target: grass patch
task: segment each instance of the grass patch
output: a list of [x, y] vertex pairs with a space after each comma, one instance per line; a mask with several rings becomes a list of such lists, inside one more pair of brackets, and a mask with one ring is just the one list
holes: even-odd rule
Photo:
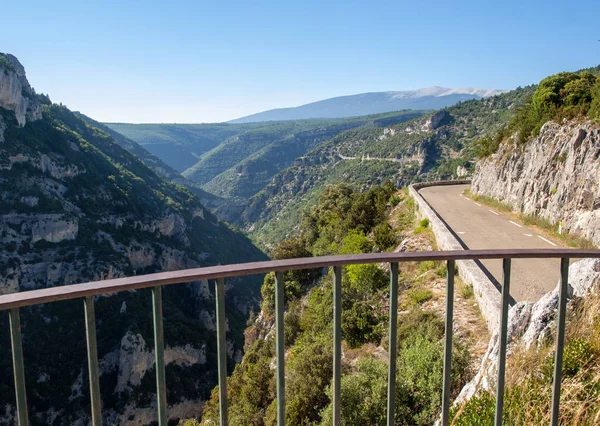
[[460, 296], [464, 299], [470, 299], [474, 297], [474, 292], [473, 285], [469, 283], [469, 284], [464, 283], [461, 281], [458, 286]]
[[433, 298], [433, 292], [427, 288], [421, 287], [415, 287], [405, 291], [406, 298], [404, 304], [404, 309], [411, 308], [421, 305], [426, 302]]
[[[571, 301], [567, 313], [566, 345], [564, 350], [563, 377], [561, 391], [560, 424], [593, 425], [600, 425], [600, 294], [596, 293]], [[506, 379], [505, 407], [504, 424], [527, 425], [550, 424], [551, 388], [554, 362], [552, 341], [547, 341], [541, 346], [528, 349], [517, 346], [507, 361], [507, 371], [511, 372]], [[485, 425], [493, 423], [495, 397], [492, 393], [481, 391], [461, 407], [456, 407], [451, 414], [454, 425]]]
[[428, 218], [424, 218], [419, 222], [419, 226], [414, 230], [414, 234], [418, 234], [424, 231], [429, 228], [430, 222]]

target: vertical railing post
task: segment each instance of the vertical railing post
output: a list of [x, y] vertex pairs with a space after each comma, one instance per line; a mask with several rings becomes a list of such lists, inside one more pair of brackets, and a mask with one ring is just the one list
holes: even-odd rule
[[568, 280], [569, 258], [561, 258], [561, 275], [559, 291], [557, 330], [553, 384], [552, 404], [551, 425], [556, 426], [559, 424], [559, 415], [560, 395], [562, 372], [563, 354], [565, 335], [566, 308], [568, 293]]
[[227, 357], [226, 334], [225, 301], [225, 297], [224, 278], [218, 278], [216, 282], [216, 289], [215, 293], [216, 303], [217, 341], [218, 361], [219, 402], [220, 418], [220, 426], [228, 426], [227, 384]]
[[29, 426], [28, 417], [24, 370], [20, 316], [19, 308], [14, 308], [9, 310], [10, 332], [11, 336], [12, 354], [16, 400], [17, 416], [19, 426]]
[[388, 366], [388, 388], [387, 421], [387, 426], [395, 426], [395, 420], [396, 373], [397, 340], [398, 288], [398, 263], [394, 262], [390, 264], [390, 292], [389, 315], [389, 346], [388, 351], [389, 355]]
[[448, 260], [447, 265], [446, 305], [445, 332], [444, 355], [442, 402], [442, 425], [447, 426], [449, 421], [449, 416], [451, 389], [451, 369], [452, 351], [453, 317], [454, 287], [455, 260]]
[[158, 422], [159, 426], [167, 426], [167, 411], [165, 375], [164, 352], [164, 339], [163, 320], [162, 297], [162, 290], [161, 286], [152, 287], [153, 322], [154, 330], [155, 352], [155, 364], [156, 370], [157, 392]]
[[503, 277], [501, 303], [501, 312], [499, 338], [499, 348], [498, 361], [497, 382], [496, 405], [495, 418], [495, 426], [502, 426], [504, 396], [505, 380], [505, 371], [507, 344], [508, 320], [508, 310], [510, 290], [511, 259], [505, 258], [503, 261]]
[[341, 336], [342, 302], [341, 294], [342, 290], [342, 275], [341, 266], [334, 266], [334, 279], [333, 296], [334, 300], [333, 325], [333, 336], [334, 340], [333, 349], [333, 426], [341, 426]]
[[285, 426], [285, 352], [284, 329], [284, 278], [282, 272], [276, 272], [275, 276], [276, 278], [275, 304], [276, 318], [276, 343], [277, 365], [277, 426]]
[[97, 349], [96, 324], [95, 319], [94, 296], [89, 296], [84, 299], [85, 322], [88, 363], [88, 369], [90, 385], [91, 413], [92, 426], [102, 426], [101, 403], [99, 381], [99, 371]]

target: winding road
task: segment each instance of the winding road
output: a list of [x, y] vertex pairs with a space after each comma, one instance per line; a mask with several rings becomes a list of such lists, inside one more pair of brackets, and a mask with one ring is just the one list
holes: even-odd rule
[[[461, 195], [469, 185], [452, 185], [427, 187], [418, 191], [442, 219], [466, 248], [475, 249], [544, 248], [559, 247], [558, 243], [554, 242], [522, 224], [518, 223], [489, 207]], [[511, 296], [516, 301], [537, 301], [542, 295], [556, 287], [560, 274], [559, 270], [560, 259], [516, 259], [512, 261], [511, 282]], [[502, 279], [502, 260], [484, 260], [482, 262], [485, 271], [499, 283]]]

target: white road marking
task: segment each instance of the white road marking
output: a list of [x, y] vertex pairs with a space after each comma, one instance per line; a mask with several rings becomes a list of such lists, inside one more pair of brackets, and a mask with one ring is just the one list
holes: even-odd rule
[[534, 235], [530, 234], [523, 234], [526, 236], [531, 237]]
[[498, 216], [499, 214], [498, 213], [494, 211], [489, 209], [490, 212]]
[[509, 221], [510, 223], [520, 228], [523, 227], [517, 223], [513, 222], [514, 221]]
[[549, 240], [543, 237], [538, 235], [538, 239], [539, 238], [548, 243], [552, 245], [553, 246], [557, 246], [556, 244]]
[[481, 204], [480, 204], [476, 202], [476, 205], [481, 207]]
[[461, 234], [461, 235], [466, 233], [464, 232], [462, 232], [458, 231], [457, 234]]

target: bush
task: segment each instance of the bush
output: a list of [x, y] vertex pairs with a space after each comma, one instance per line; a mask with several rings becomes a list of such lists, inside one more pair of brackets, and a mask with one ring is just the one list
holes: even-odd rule
[[597, 114], [599, 89], [597, 78], [587, 70], [579, 73], [564, 72], [550, 76], [542, 80], [530, 99], [519, 111], [508, 127], [512, 132], [517, 131], [519, 135], [518, 143], [524, 143], [530, 138], [538, 135], [543, 124], [550, 120], [559, 121], [564, 118], [569, 119], [579, 116], [585, 116], [589, 112], [591, 118], [595, 118]]
[[381, 250], [385, 250], [391, 248], [397, 244], [397, 239], [393, 230], [389, 224], [385, 223], [378, 226], [374, 229], [374, 239], [375, 243]]
[[433, 297], [433, 293], [429, 289], [421, 287], [413, 288], [406, 291], [407, 301], [408, 307], [413, 307], [424, 303], [429, 300]]
[[578, 338], [577, 338], [570, 341], [564, 348], [563, 363], [563, 374], [566, 376], [574, 376], [583, 368], [595, 358], [596, 352], [590, 341]]
[[389, 201], [391, 206], [394, 207], [395, 207], [401, 202], [401, 198], [397, 195], [393, 195], [390, 199]]
[[474, 292], [473, 285], [471, 284], [462, 284], [459, 288], [459, 293], [462, 298], [467, 299], [474, 297]]
[[350, 348], [357, 348], [366, 343], [371, 342], [377, 344], [380, 342], [383, 332], [383, 327], [384, 323], [380, 319], [378, 314], [369, 301], [362, 301], [354, 303], [350, 309], [344, 309], [342, 313], [342, 334]]
[[326, 390], [330, 384], [333, 372], [332, 365], [332, 350], [331, 335], [327, 333], [316, 337], [308, 336], [303, 340], [298, 342], [290, 353], [286, 368], [286, 424], [297, 425], [307, 425], [320, 421], [320, 412], [329, 402]]
[[[404, 396], [405, 400], [400, 402], [396, 416], [396, 424], [429, 425], [434, 424], [438, 416], [441, 400], [443, 361], [443, 343], [437, 336], [427, 333], [413, 332], [401, 345], [398, 362], [400, 397]], [[459, 390], [464, 381], [470, 360], [469, 354], [465, 347], [458, 345], [454, 345], [453, 350], [452, 375], [452, 389]]]
[[[379, 425], [384, 423], [386, 418], [387, 384], [387, 365], [383, 362], [370, 357], [358, 361], [355, 372], [341, 378], [341, 398], [344, 402], [341, 406], [341, 415], [342, 425], [352, 426], [357, 425]], [[321, 426], [327, 426], [332, 425], [333, 407], [331, 403], [321, 412]], [[332, 387], [330, 386], [327, 391], [328, 397], [332, 399]]]

